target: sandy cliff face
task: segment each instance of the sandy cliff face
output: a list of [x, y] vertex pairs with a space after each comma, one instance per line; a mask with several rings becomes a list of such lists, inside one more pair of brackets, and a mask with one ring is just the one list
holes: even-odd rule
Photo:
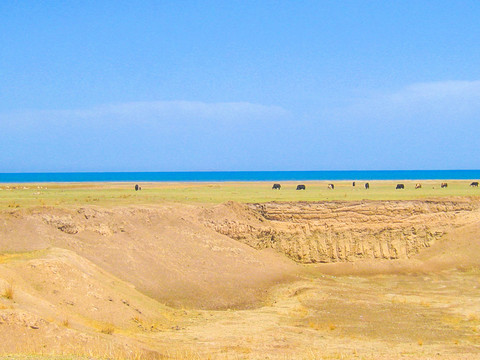
[[205, 211], [202, 215], [204, 224], [220, 233], [258, 249], [272, 248], [301, 263], [320, 263], [353, 261], [361, 259], [405, 259], [419, 253], [423, 249], [429, 247], [449, 231], [457, 227], [474, 222], [478, 212], [478, 203], [463, 200], [461, 201], [388, 201], [271, 203], [243, 205], [227, 203]]

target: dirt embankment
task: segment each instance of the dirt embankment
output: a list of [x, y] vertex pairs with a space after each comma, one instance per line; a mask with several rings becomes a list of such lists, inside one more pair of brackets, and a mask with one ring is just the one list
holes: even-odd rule
[[117, 277], [132, 284], [143, 293], [169, 305], [208, 308], [248, 307], [258, 303], [269, 287], [292, 277], [295, 272], [296, 264], [274, 251], [258, 251], [247, 245], [215, 232], [198, 221], [198, 212], [202, 212], [203, 207], [183, 205], [139, 206], [108, 209], [97, 207], [16, 209], [0, 213], [0, 252], [24, 252], [54, 248], [60, 248], [72, 251]]
[[[438, 201], [297, 202], [289, 203], [198, 205], [170, 204], [108, 208], [90, 206], [63, 208], [17, 208], [0, 212], [0, 353], [82, 353], [92, 350], [102, 358], [126, 358], [122, 354], [146, 354], [154, 358], [164, 358], [167, 354], [194, 350], [202, 357], [235, 358], [304, 358], [317, 353], [333, 358], [374, 358], [393, 359], [408, 354], [416, 358], [431, 358], [440, 353], [447, 353], [446, 358], [478, 359], [479, 329], [478, 269], [480, 265], [480, 203], [466, 199]], [[331, 276], [327, 274], [373, 274], [381, 276]], [[216, 311], [236, 307], [243, 311]], [[303, 267], [295, 262], [319, 264]], [[461, 267], [462, 271], [436, 271]], [[404, 276], [403, 272], [416, 272], [415, 276]]]
[[394, 201], [324, 202], [268, 203], [243, 205], [231, 203], [217, 206], [203, 212], [202, 219], [204, 224], [219, 233], [249, 245], [257, 249], [272, 248], [298, 262], [305, 263], [318, 263], [345, 262], [374, 259], [408, 259], [429, 247], [448, 233], [459, 227], [477, 222], [479, 218], [479, 203], [468, 200], [458, 201]]
[[[354, 264], [358, 267], [361, 262], [385, 260], [393, 264], [399, 263], [398, 259], [412, 262], [412, 257], [436, 251], [435, 258], [444, 257], [445, 248], [433, 245], [454, 237], [449, 236], [463, 225], [478, 224], [480, 219], [479, 203], [467, 199], [455, 201], [387, 201], [339, 202], [313, 202], [241, 204], [231, 202], [213, 206], [175, 204], [146, 207], [142, 206], [112, 208], [108, 209], [99, 207], [14, 209], [0, 213], [0, 252], [26, 252], [45, 249], [59, 248], [68, 250], [98, 266], [109, 273], [131, 284], [143, 293], [169, 305], [209, 308], [249, 307], [259, 303], [271, 286], [295, 277], [302, 270], [293, 260], [300, 263], [329, 263], [324, 265], [337, 265], [355, 274], [348, 266]], [[463, 235], [454, 242], [463, 245], [455, 253], [469, 253], [472, 246], [461, 242]]]

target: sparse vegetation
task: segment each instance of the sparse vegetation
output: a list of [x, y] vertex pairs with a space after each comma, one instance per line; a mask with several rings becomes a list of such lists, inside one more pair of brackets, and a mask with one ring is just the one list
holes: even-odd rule
[[111, 324], [105, 324], [101, 327], [100, 332], [104, 334], [111, 335], [114, 333], [115, 329], [113, 325]]
[[204, 359], [194, 352], [186, 351], [179, 351], [165, 352], [165, 355], [153, 351], [147, 352], [140, 350], [135, 351], [133, 350], [128, 351], [117, 349], [109, 349], [105, 350], [97, 349], [85, 349], [85, 351], [80, 351], [72, 353], [67, 352], [63, 353], [58, 351], [51, 354], [33, 354], [36, 352], [32, 350], [32, 354], [18, 354], [0, 355], [0, 360], [114, 360], [158, 360], [162, 359], [183, 360], [199, 360]]
[[480, 319], [479, 315], [477, 314], [470, 314], [468, 317], [468, 321], [473, 322], [478, 322]]
[[282, 182], [282, 189], [278, 191], [272, 191], [270, 182], [223, 183], [216, 185], [205, 183], [151, 183], [143, 184], [141, 192], [133, 193], [133, 184], [49, 184], [48, 188], [42, 189], [41, 198], [34, 187], [20, 190], [12, 187], [8, 191], [4, 191], [0, 200], [0, 208], [12, 208], [38, 206], [39, 202], [43, 206], [76, 205], [92, 203], [103, 206], [111, 206], [139, 204], [156, 204], [160, 202], [201, 203], [221, 203], [226, 201], [249, 202], [290, 201], [361, 200], [365, 199], [374, 200], [406, 200], [450, 197], [454, 196], [471, 197], [480, 197], [480, 193], [477, 188], [470, 187], [468, 180], [449, 181], [448, 188], [440, 189], [440, 181], [429, 180], [422, 182], [424, 186], [420, 189], [415, 190], [415, 181], [405, 181], [405, 190], [399, 191], [394, 188], [395, 181], [382, 181], [370, 182], [370, 189], [366, 190], [360, 186], [353, 188], [350, 181], [336, 181], [334, 191], [327, 189], [327, 181], [319, 181], [305, 182], [307, 186], [306, 191], [295, 191], [295, 182]]
[[12, 284], [10, 283], [8, 283], [5, 287], [2, 296], [7, 299], [12, 300], [14, 296], [14, 289]]
[[420, 303], [422, 306], [427, 307], [431, 307], [431, 303], [422, 300]]

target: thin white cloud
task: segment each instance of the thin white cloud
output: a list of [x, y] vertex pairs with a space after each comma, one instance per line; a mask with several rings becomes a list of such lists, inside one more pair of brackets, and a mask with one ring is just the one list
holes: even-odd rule
[[392, 118], [420, 120], [426, 117], [440, 121], [453, 117], [457, 118], [470, 116], [474, 114], [480, 114], [480, 81], [444, 81], [440, 82], [415, 83], [393, 92], [370, 94], [360, 99], [356, 99], [344, 108], [331, 110], [330, 114], [345, 119], [368, 119], [387, 120]]
[[245, 102], [232, 102], [210, 103], [195, 101], [154, 101], [152, 102], [134, 102], [103, 105], [86, 109], [25, 111], [7, 114], [0, 114], [0, 121], [14, 120], [43, 121], [72, 121], [79, 120], [84, 121], [90, 119], [94, 121], [128, 120], [141, 121], [166, 121], [170, 120], [181, 121], [209, 120], [214, 121], [224, 121], [233, 120], [240, 121], [251, 118], [260, 119], [268, 119], [286, 116], [289, 112], [278, 106], [270, 106]]
[[234, 102], [210, 103], [195, 101], [156, 101], [154, 102], [135, 102], [116, 104], [104, 105], [90, 109], [80, 110], [64, 111], [65, 116], [72, 115], [82, 117], [94, 117], [111, 116], [153, 115], [161, 118], [166, 117], [183, 117], [185, 116], [203, 118], [227, 118], [247, 116], [282, 116], [287, 113], [283, 108], [276, 106], [269, 106], [244, 102]]
[[480, 98], [480, 81], [445, 81], [441, 82], [417, 83], [406, 87], [398, 92], [391, 95], [391, 99], [400, 101], [439, 100], [437, 99], [446, 100], [451, 100], [461, 98]]

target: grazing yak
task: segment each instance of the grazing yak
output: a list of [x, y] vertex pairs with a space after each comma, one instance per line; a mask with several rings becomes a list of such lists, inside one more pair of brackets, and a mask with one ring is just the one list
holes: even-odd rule
[[365, 189], [369, 189], [369, 183], [367, 183], [369, 182], [365, 183], [364, 187], [365, 185]]
[[306, 189], [305, 185], [301, 184], [303, 185], [297, 185], [296, 190], [306, 190]]
[[404, 184], [397, 184], [396, 187], [396, 189], [404, 189], [405, 188]]
[[272, 189], [276, 189], [280, 190], [281, 189], [281, 185], [277, 183], [275, 183], [274, 185], [273, 183]]
[[137, 183], [135, 186], [135, 191], [138, 191], [139, 190], [139, 186]]
[[356, 182], [354, 180], [352, 183], [353, 188], [354, 187], [356, 186]]
[[415, 185], [415, 189], [419, 189], [423, 187], [422, 186], [420, 183], [416, 183]]
[[333, 191], [334, 187], [334, 184], [328, 184], [328, 189], [332, 189]]
[[472, 187], [478, 187], [479, 186], [479, 182], [473, 182], [469, 185]]
[[448, 184], [446, 183], [441, 183], [441, 188], [447, 188], [448, 186]]

